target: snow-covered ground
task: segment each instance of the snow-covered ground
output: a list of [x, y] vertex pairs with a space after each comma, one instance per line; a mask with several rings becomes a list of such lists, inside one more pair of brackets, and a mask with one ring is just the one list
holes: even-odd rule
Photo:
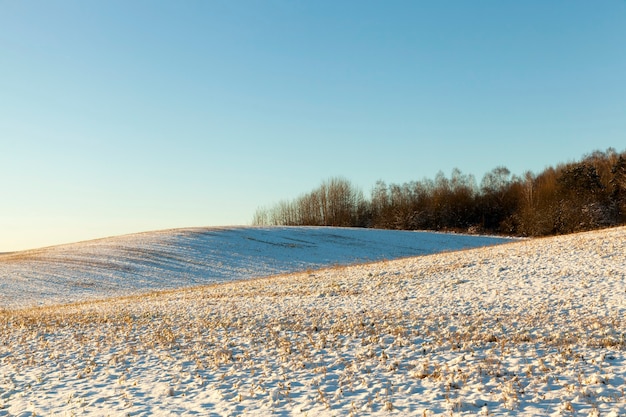
[[[257, 278], [95, 302], [0, 312], [0, 416], [68, 415], [117, 416], [342, 415], [479, 415], [626, 416], [626, 227], [595, 232], [512, 243], [360, 265], [339, 266], [265, 278]], [[40, 260], [40, 270], [53, 265], [61, 256]], [[23, 257], [22, 261], [37, 269], [37, 255]], [[128, 269], [127, 279], [139, 277], [129, 264]], [[262, 272], [271, 272], [268, 265], [259, 267]], [[147, 265], [159, 263], [148, 256]]]
[[299, 271], [327, 266], [399, 258], [501, 243], [508, 241], [501, 238], [436, 233], [340, 228], [299, 227], [254, 228], [240, 227], [236, 228], [201, 228], [168, 230], [115, 237], [10, 254], [0, 254], [0, 307], [16, 308], [64, 303], [115, 296], [135, 294], [152, 290], [168, 289]]

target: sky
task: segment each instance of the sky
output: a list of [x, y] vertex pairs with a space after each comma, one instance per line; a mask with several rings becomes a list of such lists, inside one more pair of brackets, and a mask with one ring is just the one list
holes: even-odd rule
[[111, 0], [107, 1], [0, 1], [0, 253], [129, 233], [183, 227], [251, 224], [255, 210], [309, 192], [331, 176], [346, 178], [368, 195], [377, 180], [394, 184], [434, 177], [440, 171], [449, 176], [454, 167], [479, 179], [496, 166], [504, 166], [517, 175], [577, 159], [595, 150], [626, 150], [626, 1], [403, 1], [220, 1]]

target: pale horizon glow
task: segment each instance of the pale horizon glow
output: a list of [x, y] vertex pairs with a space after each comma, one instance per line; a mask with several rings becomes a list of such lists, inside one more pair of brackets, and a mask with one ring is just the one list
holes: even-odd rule
[[3, 2], [0, 8], [0, 174], [3, 178], [0, 199], [0, 253], [116, 235], [172, 228], [250, 224], [255, 210], [309, 191], [331, 176], [344, 176], [368, 195], [375, 182], [400, 183], [451, 172], [455, 167], [478, 178], [499, 165], [517, 175], [577, 159], [594, 150], [626, 149], [626, 2], [542, 1], [519, 2], [365, 2], [132, 1], [83, 2], [63, 0], [56, 2]]

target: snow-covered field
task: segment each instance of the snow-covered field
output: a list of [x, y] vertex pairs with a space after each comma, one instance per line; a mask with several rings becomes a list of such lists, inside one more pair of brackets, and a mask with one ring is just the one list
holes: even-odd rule
[[[345, 262], [336, 260], [298, 265], [302, 272], [63, 306], [0, 311], [0, 416], [67, 415], [115, 416], [294, 415], [519, 415], [626, 416], [626, 227], [595, 232], [535, 240], [358, 265], [314, 269], [315, 265]], [[145, 275], [152, 284], [163, 272], [194, 282], [196, 264], [186, 265], [185, 255], [203, 248], [176, 242], [181, 254], [165, 261], [158, 259], [165, 247], [146, 242], [153, 237], [137, 235], [122, 244], [118, 238], [98, 243], [112, 242], [102, 259], [100, 249], [57, 248], [7, 256], [1, 260], [3, 283], [19, 284], [18, 274], [4, 282], [5, 271], [31, 271], [27, 282], [41, 272], [60, 286], [69, 280], [67, 270], [81, 271], [92, 281], [108, 278], [93, 271], [109, 270], [113, 293]], [[253, 258], [235, 256], [223, 266], [248, 271], [215, 280], [251, 277], [263, 254]], [[302, 241], [272, 241], [268, 233], [263, 240], [276, 248], [308, 248]], [[142, 267], [118, 258], [121, 253], [132, 253], [133, 239], [144, 245], [136, 251]], [[260, 274], [282, 271], [279, 259], [258, 265]], [[398, 256], [407, 256], [407, 245], [398, 243]], [[300, 258], [295, 256], [281, 260], [286, 266]], [[65, 249], [75, 257], [63, 264]], [[163, 280], [145, 288], [154, 289], [168, 281]], [[32, 300], [37, 293], [34, 289], [23, 300]], [[187, 232], [172, 240], [186, 241]], [[57, 294], [44, 302], [62, 300]], [[439, 235], [452, 241], [459, 236]], [[33, 282], [21, 288], [37, 288]]]
[[314, 269], [326, 266], [399, 258], [501, 243], [508, 240], [500, 238], [437, 233], [341, 228], [298, 227], [255, 228], [240, 227], [236, 228], [201, 228], [168, 230], [115, 237], [10, 254], [0, 254], [0, 307], [17, 308], [40, 305], [47, 305], [142, 293], [152, 290], [168, 289]]

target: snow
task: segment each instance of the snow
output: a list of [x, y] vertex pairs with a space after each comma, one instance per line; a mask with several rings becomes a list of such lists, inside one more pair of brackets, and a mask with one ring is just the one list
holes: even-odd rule
[[257, 228], [251, 227], [233, 228], [201, 228], [168, 230], [122, 236], [5, 255], [0, 255], [0, 307], [14, 308], [65, 303], [196, 285], [280, 274], [339, 264], [348, 264], [436, 253], [443, 250], [455, 250], [507, 242], [503, 238], [436, 233], [342, 228], [296, 227]]
[[[178, 275], [185, 288], [104, 300], [26, 309], [7, 308], [0, 313], [0, 416], [68, 415], [109, 416], [240, 415], [263, 416], [415, 415], [626, 416], [626, 227], [544, 239], [519, 240], [491, 246], [495, 241], [480, 242], [476, 248], [452, 252], [447, 245], [465, 237], [457, 235], [418, 235], [428, 244], [412, 246], [410, 233], [391, 232], [387, 241], [381, 235], [369, 240], [349, 229], [227, 229], [229, 240], [202, 229], [135, 235], [11, 255], [1, 260], [3, 277], [10, 271], [28, 272], [26, 301], [34, 298], [37, 275], [60, 285], [83, 276], [108, 283], [104, 290], [83, 293], [97, 298], [132, 287], [128, 281], [143, 280], [152, 291]], [[360, 248], [346, 247], [344, 257], [330, 259], [339, 249], [326, 249], [327, 243], [368, 241]], [[254, 279], [255, 261], [262, 276], [295, 268], [298, 272]], [[387, 248], [403, 258], [418, 248], [421, 256], [392, 260]], [[378, 256], [387, 260], [346, 266], [334, 265], [372, 259]], [[330, 233], [343, 238], [310, 237], [314, 233]], [[46, 304], [64, 299], [59, 294], [44, 299]], [[192, 287], [188, 285], [213, 280], [222, 283]], [[15, 272], [8, 283], [22, 286]], [[84, 294], [72, 287], [72, 298]], [[251, 232], [256, 240], [239, 238]], [[221, 268], [210, 267], [223, 258]], [[259, 253], [245, 249], [247, 242]], [[306, 247], [317, 253], [308, 257]], [[319, 270], [315, 265], [333, 265]]]

